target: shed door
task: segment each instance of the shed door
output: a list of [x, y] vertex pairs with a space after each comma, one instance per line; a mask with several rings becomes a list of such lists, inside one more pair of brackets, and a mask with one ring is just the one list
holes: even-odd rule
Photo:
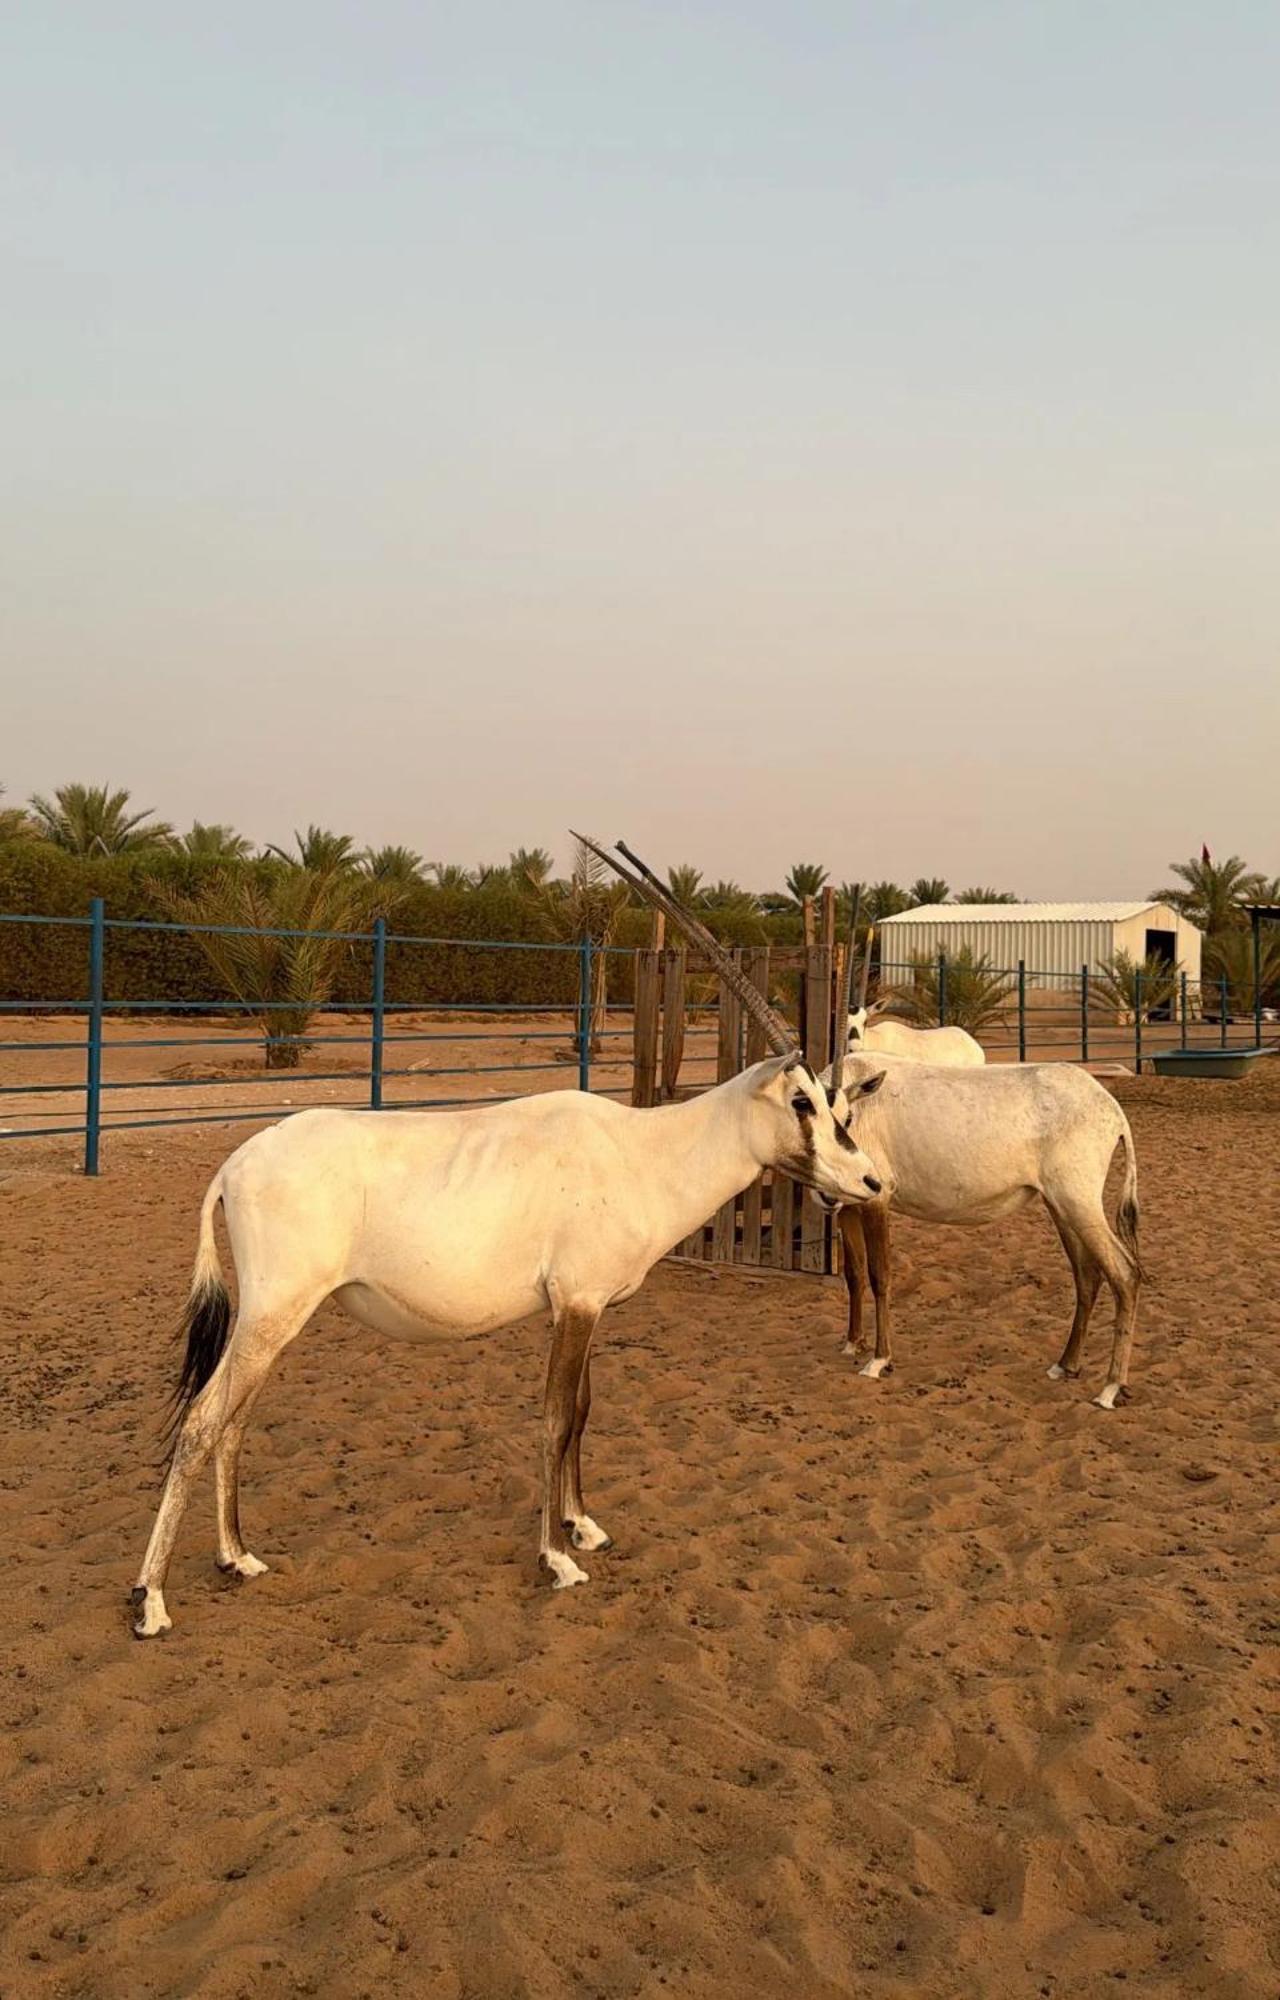
[[[1176, 933], [1168, 930], [1147, 928], [1145, 935], [1145, 956], [1171, 966], [1176, 962]], [[1174, 1004], [1172, 988], [1167, 999], [1150, 1010], [1150, 1019], [1167, 1021], [1174, 1019]]]

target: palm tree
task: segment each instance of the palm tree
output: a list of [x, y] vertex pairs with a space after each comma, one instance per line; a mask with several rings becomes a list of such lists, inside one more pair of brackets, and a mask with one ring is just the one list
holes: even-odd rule
[[1013, 892], [1000, 890], [987, 886], [976, 886], [967, 888], [957, 893], [954, 900], [957, 905], [1016, 905], [1020, 900]]
[[[20, 840], [29, 840], [37, 837], [37, 829], [28, 814], [21, 808], [0, 808], [0, 842]], [[4, 787], [0, 784], [0, 797], [4, 792]]]
[[193, 930], [192, 939], [234, 998], [257, 1006], [267, 1069], [293, 1069], [300, 1065], [313, 1013], [328, 1000], [340, 969], [351, 948], [342, 938], [319, 934], [363, 931], [379, 906], [379, 885], [349, 870], [316, 870], [292, 866], [268, 871], [228, 868], [214, 872], [194, 894], [183, 894], [160, 882], [150, 885], [158, 900], [178, 922], [236, 932], [232, 935]]
[[126, 789], [112, 790], [108, 785], [88, 786], [74, 782], [57, 789], [52, 801], [39, 794], [30, 799], [30, 809], [39, 836], [65, 851], [83, 858], [168, 846], [174, 837], [170, 825], [155, 820], [151, 809], [128, 813], [130, 794]]
[[[1202, 995], [1205, 1002], [1211, 1004], [1214, 986], [1225, 978], [1228, 986], [1228, 1012], [1236, 1016], [1250, 1015], [1255, 1007], [1253, 941], [1250, 929], [1220, 930], [1205, 941], [1203, 959]], [[1280, 1002], [1280, 938], [1269, 936], [1265, 925], [1260, 942], [1259, 966], [1262, 1004], [1271, 1008]]]
[[[622, 910], [629, 901], [628, 885], [615, 879], [605, 864], [581, 842], [576, 844], [573, 868], [567, 885], [543, 884], [535, 892], [554, 935], [568, 942], [590, 941], [593, 946], [591, 994], [589, 1008], [588, 1042], [591, 1053], [598, 1051], [607, 1008], [607, 959], [604, 948], [612, 942]], [[581, 1028], [575, 1029], [574, 1050], [580, 1054]]]
[[1272, 907], [1280, 907], [1280, 875], [1267, 878], [1259, 874], [1248, 898], [1250, 904], [1263, 904]]
[[[1012, 990], [1009, 975], [992, 967], [985, 954], [975, 955], [967, 944], [946, 963], [945, 1025], [962, 1027], [973, 1035], [1002, 1016]], [[924, 955], [911, 958], [912, 983], [892, 993], [893, 1011], [922, 1026], [941, 1025], [941, 970], [937, 958]]]
[[827, 880], [828, 872], [822, 864], [799, 862], [792, 865], [785, 879], [785, 885], [790, 897], [792, 907], [799, 908], [807, 897], [816, 897]]
[[674, 865], [668, 872], [668, 886], [675, 899], [682, 907], [690, 909], [696, 908], [702, 900], [702, 872], [693, 865], [688, 863]]
[[947, 903], [950, 897], [950, 889], [948, 883], [941, 878], [918, 878], [911, 886], [909, 893], [912, 905], [918, 907], [941, 905]]
[[1127, 951], [1119, 950], [1110, 954], [1093, 969], [1089, 982], [1089, 1005], [1108, 1015], [1118, 1015], [1123, 1023], [1132, 1023], [1139, 1012], [1144, 1023], [1155, 1017], [1164, 1018], [1174, 1002], [1179, 983], [1179, 968], [1168, 960], [1150, 956], [1138, 963]]
[[361, 855], [357, 865], [361, 873], [385, 885], [394, 885], [402, 889], [414, 887], [423, 881], [423, 863], [420, 855], [404, 846], [385, 846], [377, 850], [366, 848]]
[[231, 827], [221, 823], [205, 824], [196, 820], [186, 834], [182, 835], [178, 844], [187, 855], [198, 860], [229, 862], [248, 860], [252, 854], [252, 844], [250, 840], [235, 833]]
[[862, 915], [866, 921], [879, 925], [887, 918], [904, 912], [912, 906], [911, 894], [893, 881], [881, 881], [874, 884], [864, 893]]
[[427, 865], [427, 871], [434, 879], [436, 886], [445, 890], [456, 892], [468, 889], [473, 886], [471, 875], [467, 869], [458, 864], [433, 862]]
[[492, 864], [482, 863], [477, 866], [469, 878], [471, 886], [481, 889], [510, 881], [511, 877], [509, 868], [502, 864]]
[[1153, 890], [1153, 898], [1172, 907], [1202, 930], [1210, 934], [1230, 929], [1242, 922], [1241, 907], [1256, 897], [1264, 885], [1264, 878], [1234, 854], [1221, 863], [1214, 863], [1205, 847], [1200, 858], [1169, 864], [1172, 873], [1180, 878], [1182, 886]]
[[530, 887], [539, 888], [550, 880], [554, 864], [553, 857], [545, 848], [537, 847], [531, 850], [519, 846], [509, 857], [508, 871], [513, 882], [520, 888]]
[[357, 859], [353, 837], [314, 825], [308, 826], [305, 834], [294, 830], [295, 853], [274, 844], [269, 844], [265, 851], [267, 855], [275, 856], [289, 865], [315, 873], [337, 872], [353, 869]]

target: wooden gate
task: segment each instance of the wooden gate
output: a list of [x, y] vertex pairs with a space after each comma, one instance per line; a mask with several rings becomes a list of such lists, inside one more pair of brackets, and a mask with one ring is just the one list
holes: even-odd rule
[[[697, 954], [658, 946], [636, 953], [632, 1103], [641, 1107], [691, 1096], [768, 1055], [762, 1028], [745, 1016], [739, 999], [722, 986], [708, 963]], [[839, 1270], [839, 1231], [799, 1186], [786, 1176], [769, 1169], [747, 1189], [722, 1207], [678, 1247], [675, 1254], [704, 1261], [822, 1274]], [[824, 895], [820, 930], [808, 917], [805, 930], [812, 941], [801, 947], [748, 947], [731, 952], [749, 982], [791, 1019], [798, 1019], [798, 1042], [813, 1070], [820, 1071], [833, 1059], [844, 948], [834, 943], [834, 895]]]

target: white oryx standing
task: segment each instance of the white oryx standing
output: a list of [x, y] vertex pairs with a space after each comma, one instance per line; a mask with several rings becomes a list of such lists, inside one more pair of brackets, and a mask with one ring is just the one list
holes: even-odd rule
[[[848, 1056], [843, 1079], [858, 1142], [872, 1153], [887, 1189], [882, 1200], [840, 1212], [851, 1315], [845, 1353], [860, 1348], [862, 1280], [868, 1271], [876, 1304], [876, 1351], [860, 1372], [875, 1379], [892, 1368], [890, 1209], [930, 1222], [971, 1225], [993, 1221], [1040, 1197], [1049, 1211], [1072, 1267], [1077, 1304], [1066, 1348], [1048, 1372], [1051, 1378], [1078, 1377], [1081, 1346], [1100, 1286], [1105, 1279], [1115, 1298], [1116, 1322], [1108, 1379], [1096, 1402], [1109, 1409], [1124, 1401], [1140, 1279], [1136, 1157], [1128, 1119], [1113, 1097], [1087, 1071], [1064, 1064], [947, 1068], [891, 1056]], [[1126, 1164], [1115, 1232], [1106, 1218], [1103, 1196], [1108, 1170], [1117, 1144], [1123, 1146]], [[821, 1205], [834, 1205], [818, 1190]]]
[[847, 1013], [847, 1047], [850, 1054], [889, 1054], [944, 1066], [979, 1066], [985, 1064], [985, 1053], [977, 1039], [958, 1026], [915, 1028], [884, 1013], [880, 1000], [868, 1007], [867, 1000], [874, 926], [866, 934], [857, 1009]]
[[[579, 1454], [590, 1403], [589, 1357], [595, 1328], [606, 1307], [633, 1296], [656, 1261], [768, 1166], [778, 1167], [835, 1203], [856, 1204], [882, 1192], [871, 1162], [848, 1138], [849, 1107], [823, 1089], [796, 1050], [793, 1032], [712, 938], [619, 843], [640, 874], [587, 843], [699, 945], [762, 1029], [775, 1055], [694, 1099], [641, 1111], [584, 1092], [558, 1091], [476, 1109], [423, 1114], [311, 1109], [252, 1137], [217, 1172], [206, 1193], [185, 1328], [187, 1347], [176, 1399], [176, 1438], [164, 1492], [133, 1596], [138, 1637], [151, 1637], [171, 1627], [162, 1590], [194, 1479], [211, 1453], [215, 1456], [218, 1565], [247, 1579], [266, 1568], [243, 1544], [238, 1515], [238, 1466], [246, 1421], [274, 1363], [322, 1302], [334, 1297], [357, 1322], [377, 1332], [426, 1342], [487, 1335], [546, 1307], [554, 1320], [543, 1407], [541, 1559], [559, 1588], [588, 1581], [569, 1549], [605, 1549], [610, 1540], [585, 1511]], [[221, 1203], [240, 1279], [234, 1326], [214, 1238], [214, 1216]]]

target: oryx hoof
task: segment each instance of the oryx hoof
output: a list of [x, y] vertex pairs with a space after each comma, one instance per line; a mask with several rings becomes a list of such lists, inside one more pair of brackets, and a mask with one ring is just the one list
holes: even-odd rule
[[221, 1573], [235, 1576], [246, 1581], [267, 1573], [268, 1565], [250, 1553], [245, 1552], [235, 1557], [217, 1560], [217, 1567]]
[[891, 1359], [886, 1357], [873, 1357], [858, 1371], [860, 1376], [872, 1379], [877, 1379], [892, 1374], [894, 1365]]
[[864, 1350], [862, 1344], [847, 1339], [839, 1351], [842, 1356], [852, 1356], [856, 1357], [862, 1354]]
[[540, 1559], [543, 1566], [551, 1573], [553, 1589], [566, 1589], [589, 1581], [589, 1574], [579, 1567], [567, 1553], [551, 1550], [542, 1552]]
[[1081, 1372], [1079, 1368], [1067, 1368], [1059, 1363], [1055, 1363], [1046, 1371], [1049, 1380], [1077, 1379]]
[[1108, 1383], [1094, 1400], [1096, 1406], [1108, 1410], [1112, 1410], [1129, 1402], [1131, 1396], [1126, 1386], [1116, 1383]]
[[565, 1521], [563, 1525], [574, 1548], [580, 1551], [589, 1552], [605, 1551], [613, 1547], [612, 1538], [588, 1516], [583, 1516], [577, 1522]]
[[133, 1635], [140, 1640], [160, 1636], [172, 1629], [172, 1622], [167, 1613], [162, 1592], [139, 1584], [131, 1590], [131, 1601], [140, 1611], [132, 1626]]

